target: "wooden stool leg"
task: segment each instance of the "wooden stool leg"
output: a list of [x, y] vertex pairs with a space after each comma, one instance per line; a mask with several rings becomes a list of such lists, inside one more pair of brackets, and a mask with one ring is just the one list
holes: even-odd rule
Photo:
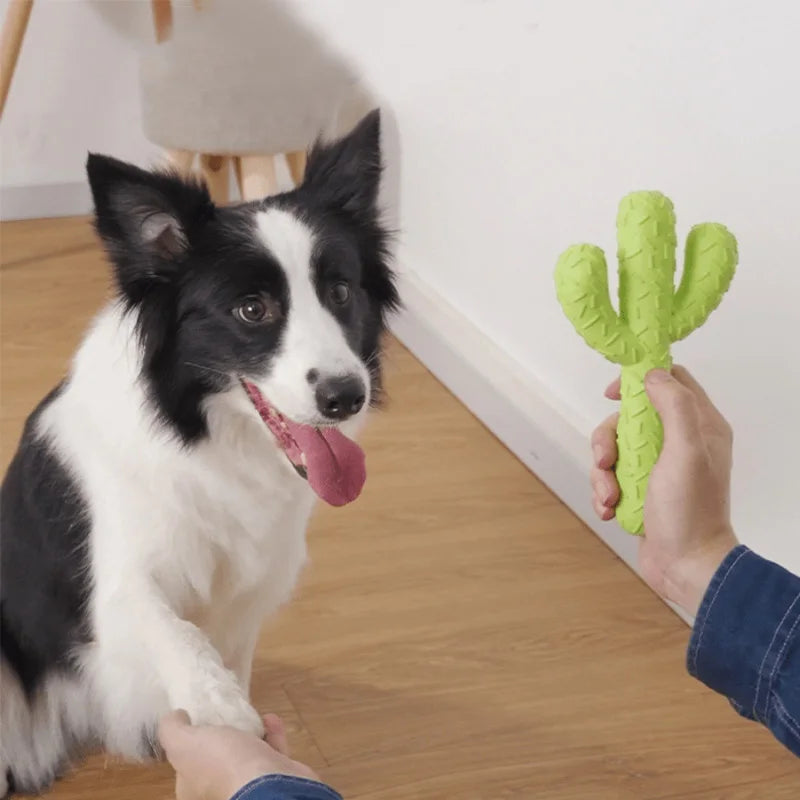
[[156, 42], [160, 44], [171, 37], [173, 25], [173, 16], [171, 0], [151, 0], [151, 9], [155, 32]]
[[274, 160], [273, 156], [241, 156], [236, 159], [236, 174], [242, 200], [246, 201], [257, 200], [273, 194], [277, 191], [277, 181]]
[[24, 38], [33, 3], [33, 0], [10, 0], [7, 9], [0, 40], [0, 115], [1, 117]]
[[230, 161], [229, 157], [220, 155], [201, 154], [199, 159], [202, 174], [208, 187], [212, 200], [219, 205], [225, 205], [229, 200], [229, 165]]
[[194, 152], [188, 150], [168, 149], [165, 153], [166, 160], [169, 165], [182, 176], [187, 177], [192, 174], [195, 156]]
[[306, 167], [307, 155], [305, 151], [294, 151], [286, 154], [286, 158], [291, 176], [296, 186], [299, 186], [302, 182]]

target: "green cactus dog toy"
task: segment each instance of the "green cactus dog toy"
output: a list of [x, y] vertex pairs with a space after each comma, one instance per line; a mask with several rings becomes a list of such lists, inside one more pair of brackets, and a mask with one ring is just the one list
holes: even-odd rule
[[732, 279], [738, 259], [736, 240], [723, 225], [710, 223], [694, 226], [687, 237], [682, 278], [676, 292], [674, 285], [676, 240], [674, 211], [671, 201], [659, 192], [636, 192], [625, 197], [620, 204], [617, 220], [619, 275], [619, 315], [613, 310], [609, 296], [605, 256], [599, 247], [584, 244], [571, 247], [559, 257], [555, 274], [557, 296], [567, 316], [588, 345], [622, 367], [621, 411], [618, 429], [618, 461], [616, 470], [622, 496], [616, 510], [619, 523], [632, 534], [643, 533], [643, 508], [648, 479], [664, 440], [660, 421], [644, 390], [644, 376], [653, 368], [671, 369], [670, 345], [698, 328], [719, 304]]

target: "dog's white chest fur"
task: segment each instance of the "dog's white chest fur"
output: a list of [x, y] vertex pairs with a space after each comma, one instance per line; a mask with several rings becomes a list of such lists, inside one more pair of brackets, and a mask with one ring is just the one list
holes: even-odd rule
[[[210, 399], [207, 409], [210, 436], [196, 445], [185, 447], [167, 432], [148, 408], [139, 377], [141, 366], [132, 321], [113, 305], [100, 315], [75, 360], [72, 378], [63, 392], [42, 414], [38, 430], [56, 449], [85, 492], [91, 517], [90, 556], [94, 581], [90, 613], [95, 642], [79, 655], [91, 682], [106, 728], [104, 739], [126, 755], [138, 754], [142, 727], [171, 707], [185, 707], [197, 720], [231, 723], [257, 729], [260, 723], [246, 702], [252, 656], [262, 619], [288, 599], [306, 557], [305, 531], [314, 500], [311, 490], [293, 470], [239, 387]], [[195, 656], [186, 660], [186, 639], [198, 638]], [[206, 634], [213, 648], [206, 647], [194, 633], [194, 624]], [[140, 645], [143, 639], [159, 649], [157, 656]], [[125, 719], [124, 729], [117, 730], [117, 719]], [[178, 626], [168, 619], [177, 615]]]

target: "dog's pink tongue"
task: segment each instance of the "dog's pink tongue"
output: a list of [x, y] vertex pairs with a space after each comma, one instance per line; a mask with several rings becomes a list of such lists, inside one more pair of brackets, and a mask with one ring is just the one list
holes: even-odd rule
[[333, 428], [319, 429], [286, 420], [291, 435], [305, 456], [308, 483], [321, 499], [334, 506], [342, 506], [354, 500], [359, 496], [366, 480], [365, 456], [362, 449], [338, 430]]

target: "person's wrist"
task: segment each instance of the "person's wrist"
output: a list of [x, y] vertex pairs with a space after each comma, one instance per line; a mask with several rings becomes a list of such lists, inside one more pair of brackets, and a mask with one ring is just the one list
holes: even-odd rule
[[311, 780], [320, 781], [319, 776], [311, 769], [305, 765], [288, 759], [282, 763], [277, 763], [273, 760], [268, 758], [254, 758], [241, 763], [231, 775], [229, 783], [233, 788], [228, 796], [232, 796], [238, 791], [256, 779], [266, 776], [296, 777]]
[[694, 549], [688, 554], [675, 562], [670, 570], [669, 579], [670, 590], [668, 598], [677, 604], [692, 617], [696, 616], [709, 585], [713, 577], [729, 552], [739, 543], [731, 527], [726, 526], [705, 541], [703, 545]]
[[226, 798], [232, 797], [238, 792], [253, 781], [266, 775], [279, 774], [272, 763], [259, 759], [251, 759], [245, 762], [235, 765], [230, 771], [227, 779], [225, 783]]

